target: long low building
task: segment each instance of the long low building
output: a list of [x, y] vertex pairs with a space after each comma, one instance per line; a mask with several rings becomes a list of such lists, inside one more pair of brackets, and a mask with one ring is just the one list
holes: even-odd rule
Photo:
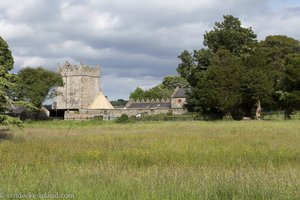
[[64, 67], [58, 66], [58, 71], [63, 77], [64, 86], [57, 88], [59, 95], [53, 104], [50, 114], [51, 117], [59, 117], [68, 120], [78, 120], [99, 117], [109, 120], [114, 119], [124, 114], [131, 116], [151, 115], [167, 113], [180, 114], [187, 112], [184, 107], [186, 103], [186, 89], [177, 87], [169, 99], [155, 100], [139, 100], [135, 101], [131, 99], [124, 108], [115, 109], [111, 104], [103, 93], [100, 87], [100, 66], [92, 67], [82, 64], [78, 65], [72, 65], [68, 62], [65, 62]]
[[168, 114], [172, 114], [176, 115], [183, 114], [187, 112], [186, 108], [184, 107], [186, 103], [186, 93], [187, 89], [181, 88], [176, 88], [172, 95], [170, 99], [152, 100], [139, 100], [135, 101], [131, 99], [129, 101], [124, 108], [112, 109], [80, 109], [77, 111], [65, 111], [65, 120], [79, 120], [102, 117], [105, 120], [112, 120], [122, 115], [122, 114], [126, 114], [129, 116], [135, 116], [139, 117], [147, 115]]

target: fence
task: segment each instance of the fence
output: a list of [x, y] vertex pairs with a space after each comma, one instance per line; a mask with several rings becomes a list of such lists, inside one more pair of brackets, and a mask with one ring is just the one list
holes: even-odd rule
[[[142, 115], [138, 117], [130, 117], [133, 119], [137, 121], [206, 121], [217, 120], [217, 119], [221, 120], [220, 116], [218, 115], [210, 116], [206, 115], [202, 115], [195, 113], [190, 113], [192, 114], [176, 115], [167, 115], [169, 114], [162, 115], [164, 114], [158, 115]], [[261, 119], [264, 120], [284, 120], [284, 113], [281, 111], [271, 111], [267, 112], [263, 112], [261, 115]], [[113, 116], [104, 115], [106, 116], [84, 117], [68, 118], [68, 120], [84, 120], [95, 119], [108, 121], [112, 121], [116, 119], [117, 119], [117, 117], [112, 115]], [[299, 112], [292, 115], [292, 119], [296, 119], [300, 120], [300, 114]], [[64, 118], [52, 118], [50, 119], [59, 120]], [[242, 119], [243, 115], [239, 118]]]
[[138, 121], [191, 121], [200, 120], [199, 117], [200, 116], [192, 115], [169, 115], [171, 116], [165, 115], [157, 115], [159, 116], [151, 115], [147, 116], [142, 116], [141, 118], [137, 118]]
[[[198, 114], [194, 114], [190, 115], [153, 115], [143, 116], [137, 121], [202, 121], [221, 120], [220, 116], [218, 115], [211, 116]], [[284, 113], [281, 111], [270, 111], [266, 112], [263, 112], [261, 115], [261, 119], [264, 120], [284, 120]], [[300, 120], [300, 114], [299, 112], [292, 115], [292, 119], [296, 119]], [[242, 119], [244, 117], [242, 116], [234, 118]]]
[[[263, 112], [261, 115], [263, 120], [281, 120], [285, 119], [284, 116], [284, 112], [282, 111], [270, 111], [268, 112]], [[293, 119], [298, 119], [299, 121], [300, 117], [300, 113], [298, 112], [294, 114], [290, 117]]]

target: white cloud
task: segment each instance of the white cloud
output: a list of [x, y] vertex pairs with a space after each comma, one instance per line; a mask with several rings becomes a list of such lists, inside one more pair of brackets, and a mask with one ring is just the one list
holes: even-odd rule
[[22, 1], [12, 0], [0, 2], [0, 34], [8, 43], [15, 59], [15, 71], [25, 66], [37, 66], [41, 65], [54, 70], [58, 62], [63, 63], [67, 60], [76, 65], [80, 62], [92, 65], [101, 64], [102, 70], [104, 91], [112, 98], [127, 98], [130, 92], [138, 86], [146, 88], [157, 84], [165, 75], [176, 74], [176, 69], [179, 62], [177, 56], [185, 49], [190, 50], [202, 48], [203, 36], [206, 30], [212, 29], [215, 21], [221, 21], [224, 14], [232, 14], [241, 19], [243, 25], [247, 27], [251, 26], [261, 39], [270, 34], [285, 34], [300, 39], [300, 31], [297, 27], [300, 20], [300, 4], [298, 0], [242, 0], [238, 1], [234, 0], [138, 0], [67, 0], [63, 1], [57, 0], [26, 0]]
[[6, 39], [7, 40], [19, 38], [24, 38], [24, 36], [32, 35], [34, 33], [31, 27], [26, 24], [14, 24], [10, 22], [5, 20], [6, 19], [1, 19], [0, 22], [0, 35]]

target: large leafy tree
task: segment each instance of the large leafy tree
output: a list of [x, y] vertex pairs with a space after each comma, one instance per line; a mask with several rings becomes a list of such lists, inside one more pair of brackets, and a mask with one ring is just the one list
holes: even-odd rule
[[260, 48], [256, 48], [254, 52], [246, 56], [242, 57], [242, 64], [244, 68], [244, 72], [242, 75], [242, 81], [240, 93], [241, 93], [242, 99], [240, 106], [245, 112], [245, 116], [252, 117], [252, 110], [256, 105], [261, 103], [264, 105], [268, 105], [272, 102], [271, 98], [273, 91], [274, 93], [273, 86], [272, 74], [271, 74], [266, 61], [266, 55], [262, 52]]
[[289, 54], [298, 53], [300, 52], [300, 42], [294, 38], [288, 37], [284, 35], [272, 35], [266, 37], [264, 41], [263, 39], [259, 44], [260, 48], [265, 52], [267, 62], [274, 71], [283, 73], [284, 72], [285, 64], [285, 60]]
[[181, 77], [185, 78], [189, 83], [192, 86], [196, 84], [198, 80], [195, 74], [202, 72], [208, 69], [211, 64], [211, 60], [213, 56], [217, 51], [221, 49], [225, 49], [234, 55], [239, 57], [243, 57], [247, 58], [251, 54], [255, 52], [255, 48], [257, 44], [256, 36], [251, 28], [245, 28], [241, 26], [241, 23], [238, 18], [236, 18], [231, 15], [224, 15], [224, 22], [216, 22], [213, 30], [209, 31], [204, 34], [204, 45], [208, 49], [194, 50], [193, 52], [189, 52], [185, 50], [177, 57], [181, 59], [181, 62], [178, 67], [177, 70]]
[[293, 93], [287, 92], [286, 87], [290, 83], [286, 81], [287, 77], [289, 70], [285, 69], [291, 64], [287, 64], [293, 59], [287, 57], [293, 55], [300, 54], [300, 42], [293, 38], [283, 35], [272, 35], [267, 37], [259, 43], [259, 48], [263, 51], [266, 56], [266, 61], [268, 68], [268, 73], [272, 76], [273, 84], [273, 90], [275, 94], [273, 96], [273, 109], [284, 109], [285, 113], [285, 118], [289, 119], [291, 114], [294, 113], [290, 105], [297, 105], [296, 100], [296, 96], [295, 89]]
[[279, 97], [279, 101], [281, 106], [284, 110], [285, 117], [286, 119], [290, 119], [292, 114], [295, 112], [300, 110], [300, 54], [291, 54], [286, 58], [284, 75], [280, 85], [281, 90], [277, 92]]
[[[208, 49], [195, 50], [191, 53], [187, 51], [183, 51], [179, 57], [182, 61], [177, 70], [182, 77], [187, 79], [192, 88], [190, 94], [190, 98], [189, 102], [197, 109], [201, 108], [202, 112], [208, 109], [215, 112], [219, 112], [226, 114], [234, 108], [242, 108], [247, 116], [251, 116], [251, 111], [257, 102], [270, 96], [270, 91], [272, 91], [272, 81], [266, 68], [267, 64], [265, 60], [265, 54], [259, 49], [256, 35], [251, 28], [243, 28], [239, 19], [230, 15], [226, 15], [223, 22], [216, 22], [214, 29], [204, 34], [204, 44]], [[222, 94], [226, 96], [226, 91], [228, 95], [226, 98], [221, 98]], [[235, 61], [235, 64], [228, 61]], [[236, 90], [231, 90], [233, 86]], [[214, 71], [214, 75], [209, 75], [213, 73]]]
[[4, 114], [6, 110], [10, 108], [12, 105], [17, 103], [21, 104], [21, 102], [15, 102], [11, 97], [9, 94], [12, 89], [16, 87], [16, 84], [13, 83], [14, 78], [15, 79], [14, 75], [13, 75], [9, 73], [13, 68], [14, 61], [10, 50], [7, 44], [3, 39], [4, 38], [0, 37], [0, 123], [8, 125], [9, 124], [15, 124], [20, 125], [21, 123], [20, 119], [14, 118]]
[[30, 102], [35, 106], [39, 108], [40, 108], [43, 102], [49, 99], [51, 99], [57, 95], [57, 93], [54, 89], [55, 87], [62, 86], [63, 84], [62, 76], [58, 73], [53, 72], [48, 70], [41, 67], [35, 68], [28, 67], [19, 71], [20, 91], [22, 97], [26, 100]]
[[189, 85], [186, 79], [183, 78], [179, 76], [168, 76], [164, 77], [164, 78], [162, 82], [162, 87], [167, 89], [171, 91], [175, 90], [176, 87], [180, 87], [187, 88]]
[[213, 57], [211, 61], [211, 66], [204, 72], [197, 73], [197, 85], [193, 87], [189, 95], [188, 102], [203, 113], [206, 114], [211, 114], [215, 113], [223, 115], [229, 115], [233, 108], [234, 108], [240, 103], [241, 99], [240, 90], [242, 79], [243, 68], [240, 67], [241, 59], [235, 56], [229, 51], [224, 49], [220, 49]]
[[212, 52], [216, 52], [220, 49], [226, 49], [235, 54], [236, 55], [241, 55], [246, 53], [251, 52], [252, 47], [257, 43], [256, 35], [251, 28], [246, 28], [242, 27], [239, 19], [231, 15], [223, 15], [224, 21], [222, 22], [216, 22], [213, 30], [209, 31], [204, 34], [204, 45], [208, 47]]
[[130, 94], [129, 98], [136, 100], [144, 99], [145, 94], [144, 96], [145, 91], [141, 88], [139, 87], [138, 87]]
[[277, 90], [284, 75], [286, 58], [288, 57], [288, 55], [296, 53], [300, 53], [300, 42], [297, 40], [293, 38], [282, 35], [274, 35], [272, 36], [268, 36], [262, 41], [259, 44], [260, 49], [265, 53], [266, 57], [266, 61], [268, 65], [269, 73], [272, 73], [273, 78], [274, 82], [274, 86]]
[[190, 86], [195, 86], [197, 83], [198, 79], [197, 74], [206, 70], [210, 65], [211, 59], [213, 55], [211, 51], [204, 49], [200, 49], [202, 50], [194, 50], [193, 52], [189, 52], [185, 50], [177, 57], [182, 61], [179, 65], [177, 69], [177, 71], [182, 78], [186, 79]]

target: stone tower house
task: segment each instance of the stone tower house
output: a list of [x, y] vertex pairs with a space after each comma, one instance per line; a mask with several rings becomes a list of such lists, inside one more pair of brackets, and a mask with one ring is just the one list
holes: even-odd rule
[[[64, 86], [57, 89], [60, 95], [56, 99], [56, 109], [85, 109], [89, 107], [94, 101], [100, 93], [103, 95], [100, 89], [100, 66], [92, 67], [83, 64], [77, 65], [72, 65], [68, 62], [65, 62], [64, 67], [58, 66], [58, 71], [63, 77]], [[109, 103], [106, 98], [104, 99]]]

